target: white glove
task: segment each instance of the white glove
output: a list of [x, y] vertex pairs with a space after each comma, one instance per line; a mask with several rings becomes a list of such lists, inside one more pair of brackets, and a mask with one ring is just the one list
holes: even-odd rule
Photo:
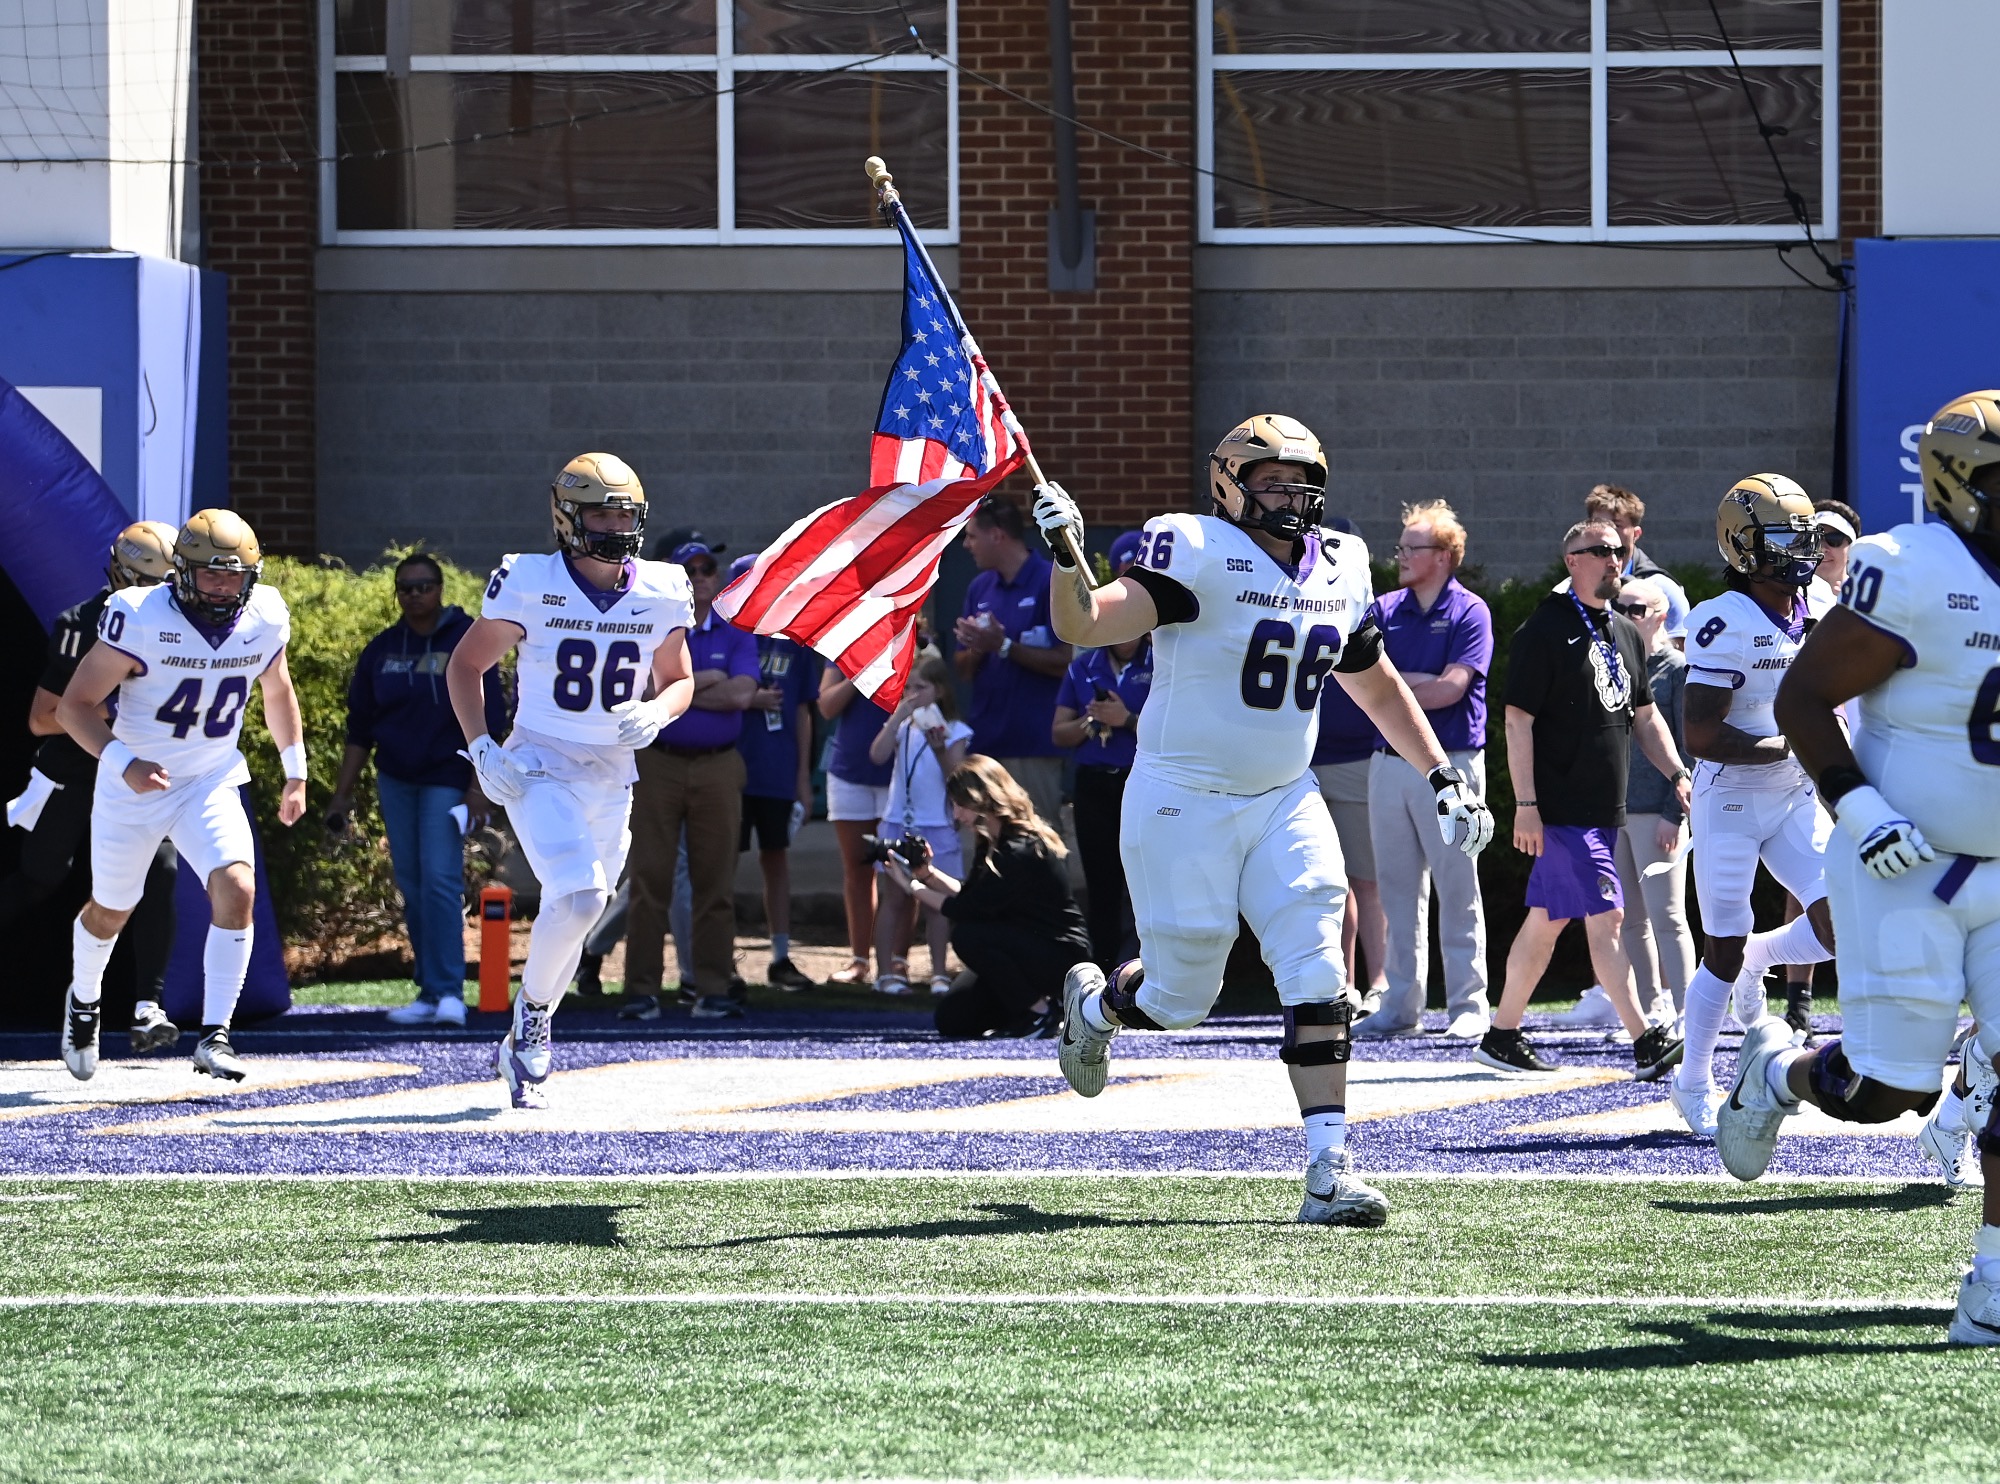
[[1059, 484], [1050, 483], [1035, 486], [1035, 499], [1031, 509], [1032, 516], [1051, 550], [1061, 558], [1067, 557], [1067, 550], [1061, 543], [1061, 531], [1069, 530], [1080, 553], [1084, 548], [1085, 529], [1079, 506]]
[[617, 720], [617, 744], [636, 749], [649, 747], [661, 732], [675, 717], [663, 696], [644, 701], [636, 700], [624, 702], [611, 709]]
[[1910, 820], [1900, 816], [1876, 788], [1864, 784], [1851, 789], [1841, 796], [1836, 807], [1837, 822], [1858, 845], [1861, 861], [1873, 876], [1886, 880], [1899, 876], [1921, 863], [1935, 860], [1935, 852]]
[[1495, 830], [1494, 816], [1484, 801], [1470, 795], [1456, 769], [1446, 766], [1433, 770], [1427, 777], [1435, 792], [1438, 820], [1443, 841], [1448, 845], [1456, 843], [1467, 856], [1476, 856], [1491, 840]]
[[471, 742], [469, 750], [460, 754], [472, 762], [482, 791], [488, 799], [504, 806], [516, 803], [526, 794], [526, 771], [516, 757], [486, 733]]

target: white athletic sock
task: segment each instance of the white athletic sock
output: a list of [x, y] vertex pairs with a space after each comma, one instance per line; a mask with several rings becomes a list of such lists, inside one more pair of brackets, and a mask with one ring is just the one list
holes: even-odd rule
[[229, 1025], [247, 975], [253, 939], [253, 928], [230, 929], [211, 924], [206, 939], [203, 957], [204, 982], [203, 1025]]
[[1309, 1162], [1325, 1151], [1344, 1147], [1346, 1131], [1346, 1113], [1344, 1105], [1325, 1105], [1301, 1110]]
[[1684, 1028], [1685, 1049], [1682, 1062], [1675, 1072], [1675, 1081], [1683, 1090], [1694, 1091], [1714, 1086], [1713, 1060], [1723, 1015], [1730, 1002], [1732, 985], [1712, 972], [1704, 962], [1697, 967], [1686, 990]]
[[1080, 1000], [1080, 1012], [1086, 1025], [1100, 1033], [1108, 1033], [1118, 1028], [1119, 1024], [1106, 1014], [1102, 1005], [1104, 990], [1100, 989], [1091, 992]]
[[789, 960], [790, 937], [788, 933], [773, 933], [771, 940], [771, 954], [773, 962], [782, 962]]
[[521, 994], [532, 1003], [553, 1010], [574, 978], [584, 944], [605, 903], [606, 894], [594, 891], [580, 891], [545, 900], [533, 924], [528, 955], [523, 967]]
[[1819, 940], [1809, 916], [1802, 914], [1789, 924], [1769, 932], [1751, 934], [1745, 943], [1743, 975], [1755, 975], [1760, 981], [1772, 967], [1779, 965], [1813, 965], [1831, 958], [1833, 954]]
[[1943, 1092], [1936, 1111], [1936, 1123], [1942, 1129], [1952, 1132], [1967, 1132], [1966, 1114], [1967, 1107], [1964, 1099], [1958, 1091], [1954, 1080]]
[[1800, 1060], [1810, 1058], [1814, 1052], [1796, 1048], [1775, 1053], [1767, 1063], [1765, 1074], [1767, 1085], [1781, 1104], [1796, 1107], [1801, 1100], [1790, 1089], [1788, 1080], [1791, 1067]]
[[108, 961], [116, 945], [117, 938], [99, 939], [87, 931], [80, 916], [73, 926], [73, 946], [71, 994], [79, 1004], [94, 1004], [100, 1000], [102, 981]]
[[2000, 1225], [1984, 1224], [1978, 1230], [1975, 1240], [1973, 1265], [1975, 1282], [2000, 1282]]

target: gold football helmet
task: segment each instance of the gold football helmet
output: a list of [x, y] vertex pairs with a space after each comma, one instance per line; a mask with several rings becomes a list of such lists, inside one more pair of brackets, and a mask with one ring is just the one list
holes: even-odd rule
[[1716, 513], [1716, 536], [1719, 553], [1730, 570], [1745, 577], [1760, 576], [1797, 587], [1809, 583], [1824, 554], [1811, 498], [1797, 482], [1780, 474], [1763, 473], [1742, 478], [1722, 497]]
[[[569, 461], [550, 487], [554, 531], [562, 548], [572, 554], [616, 563], [637, 556], [642, 548], [647, 509], [646, 498], [638, 476], [622, 459], [606, 453], [586, 453]], [[629, 510], [635, 518], [631, 530], [622, 532], [587, 532], [581, 511], [592, 506]]]
[[1993, 501], [2000, 498], [2000, 476], [1992, 472], [2000, 463], [2000, 390], [1970, 392], [1951, 401], [1934, 416], [1919, 439], [1918, 450], [1926, 508], [1967, 535], [1996, 535]]
[[178, 534], [173, 526], [157, 521], [140, 521], [126, 526], [111, 546], [106, 576], [113, 591], [129, 587], [154, 585], [166, 581], [173, 573], [173, 553]]
[[[174, 590], [177, 601], [185, 614], [215, 627], [231, 623], [246, 608], [262, 568], [262, 550], [250, 526], [232, 510], [209, 509], [195, 513], [179, 531], [173, 547]], [[240, 593], [225, 598], [202, 594], [196, 582], [196, 573], [201, 571], [245, 573]]]
[[[1280, 414], [1258, 414], [1237, 425], [1221, 441], [1209, 458], [1211, 493], [1222, 514], [1233, 523], [1283, 539], [1295, 539], [1322, 523], [1328, 468], [1323, 448], [1312, 431], [1296, 419]], [[1281, 492], [1304, 495], [1297, 508], [1265, 509], [1251, 498], [1243, 482], [1247, 470], [1256, 464], [1273, 460], [1304, 466], [1304, 482], [1273, 486]]]

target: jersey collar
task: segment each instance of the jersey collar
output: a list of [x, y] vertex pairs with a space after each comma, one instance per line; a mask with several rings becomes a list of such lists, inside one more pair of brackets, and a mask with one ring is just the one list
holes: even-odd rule
[[607, 612], [630, 591], [636, 576], [636, 564], [629, 558], [625, 559], [618, 582], [611, 589], [600, 589], [581, 576], [570, 553], [565, 550], [561, 555], [566, 570], [577, 589], [594, 604], [600, 613]]

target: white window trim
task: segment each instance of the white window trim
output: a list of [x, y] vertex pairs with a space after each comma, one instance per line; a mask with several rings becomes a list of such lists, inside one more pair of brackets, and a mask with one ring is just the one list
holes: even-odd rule
[[[320, 245], [325, 246], [610, 246], [640, 245], [877, 246], [898, 243], [898, 233], [888, 228], [816, 229], [752, 229], [735, 227], [734, 96], [730, 90], [736, 72], [914, 72], [942, 74], [946, 80], [948, 227], [918, 233], [927, 245], [957, 245], [960, 227], [959, 77], [955, 67], [925, 55], [901, 54], [870, 60], [869, 54], [734, 55], [732, 4], [718, 2], [716, 52], [700, 54], [606, 55], [412, 55], [411, 72], [458, 73], [710, 73], [717, 78], [717, 229], [671, 229], [341, 230], [338, 225], [338, 145], [333, 78], [336, 73], [385, 72], [385, 56], [336, 56], [334, 0], [319, 0]], [[956, 60], [958, 44], [957, 2], [947, 0], [946, 57]]]
[[[1803, 241], [1807, 233], [1793, 223], [1744, 226], [1609, 226], [1607, 83], [1611, 71], [1642, 67], [1730, 67], [1728, 51], [1611, 51], [1607, 45], [1606, 0], [1591, 0], [1591, 50], [1555, 53], [1215, 54], [1213, 0], [1198, 0], [1196, 34], [1197, 211], [1198, 241], [1219, 244], [1357, 244], [1519, 242], [1594, 242]], [[1591, 91], [1591, 225], [1567, 227], [1215, 227], [1215, 146], [1214, 79], [1217, 72], [1300, 71], [1418, 71], [1528, 68], [1589, 71]], [[1812, 226], [1814, 237], [1836, 240], [1839, 181], [1838, 0], [1823, 0], [1821, 50], [1739, 50], [1737, 58], [1744, 67], [1813, 66], [1822, 69], [1821, 220]]]

